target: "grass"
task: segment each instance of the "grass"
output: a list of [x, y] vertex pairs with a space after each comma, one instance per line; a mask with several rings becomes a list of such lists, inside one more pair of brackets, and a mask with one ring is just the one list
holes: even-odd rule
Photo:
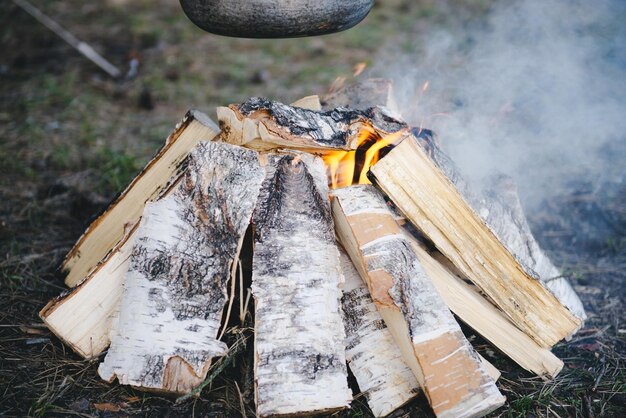
[[[280, 41], [227, 39], [204, 34], [186, 20], [174, 1], [116, 1], [88, 3], [71, 0], [62, 2], [40, 1], [39, 6], [126, 71], [130, 54], [140, 57], [139, 77], [118, 83], [108, 79], [91, 64], [9, 2], [0, 4], [0, 39], [5, 47], [0, 60], [0, 251], [0, 416], [236, 416], [253, 414], [252, 354], [249, 343], [196, 397], [182, 402], [103, 382], [97, 376], [98, 361], [84, 361], [70, 351], [43, 327], [36, 312], [65, 289], [56, 266], [92, 218], [145, 163], [189, 107], [195, 107], [212, 114], [213, 107], [261, 95], [289, 102], [306, 95], [323, 92], [337, 76], [350, 76], [354, 65], [362, 61], [374, 66], [379, 52], [391, 50], [420, 51], [422, 32], [464, 20], [479, 19], [492, 2], [485, 0], [451, 0], [447, 3], [455, 13], [454, 19], [433, 1], [382, 0], [365, 22], [349, 32], [318, 38]], [[572, 341], [559, 344], [554, 350], [567, 364], [559, 378], [547, 383], [523, 371], [479, 338], [474, 341], [479, 350], [504, 373], [499, 386], [508, 399], [506, 407], [494, 413], [493, 417], [579, 417], [626, 416], [625, 339], [623, 306], [626, 238], [617, 232], [586, 249], [576, 237], [588, 214], [558, 196], [530, 220], [538, 231], [565, 230], [566, 235], [539, 234], [540, 240], [568, 276], [574, 280], [591, 314], [587, 326]], [[425, 398], [420, 397], [393, 416], [431, 416]], [[354, 401], [352, 410], [335, 414], [341, 417], [371, 417], [362, 395]], [[143, 89], [150, 90], [156, 107], [149, 111], [138, 104]], [[621, 192], [597, 202], [619, 201]], [[254, 75], [265, 70], [268, 76], [259, 82]], [[626, 210], [611, 209], [625, 221]], [[237, 333], [227, 334], [230, 344], [236, 341]]]
[[121, 151], [116, 151], [106, 147], [102, 147], [97, 153], [95, 157], [95, 161], [88, 165], [95, 166], [99, 166], [101, 171], [102, 178], [96, 190], [100, 192], [104, 192], [108, 190], [123, 190], [140, 169], [139, 161], [133, 156]]

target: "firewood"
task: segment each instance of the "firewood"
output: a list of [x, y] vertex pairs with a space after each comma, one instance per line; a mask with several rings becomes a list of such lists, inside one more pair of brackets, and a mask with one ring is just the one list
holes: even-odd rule
[[89, 273], [114, 247], [124, 236], [124, 231], [128, 224], [133, 225], [139, 220], [145, 204], [158, 198], [163, 190], [167, 189], [169, 184], [182, 169], [181, 164], [191, 149], [201, 140], [212, 140], [220, 130], [207, 116], [196, 110], [191, 110], [168, 138], [161, 149], [142, 171], [114, 201], [105, 212], [93, 222], [66, 256], [61, 269], [67, 273], [65, 284], [72, 288], [82, 281]]
[[403, 353], [403, 357], [420, 383], [437, 417], [470, 417], [483, 415], [503, 405], [504, 399], [479, 357], [465, 338], [459, 326], [432, 284], [381, 195], [373, 186], [352, 186], [347, 188], [335, 190], [332, 207], [338, 236], [367, 285], [380, 313]]
[[502, 175], [495, 176], [490, 179], [490, 186], [484, 190], [477, 189], [467, 182], [459, 172], [454, 163], [439, 147], [435, 136], [429, 130], [421, 130], [420, 134], [416, 136], [432, 161], [451, 181], [468, 204], [481, 218], [494, 233], [506, 248], [512, 253], [528, 275], [539, 279], [557, 298], [564, 305], [576, 316], [582, 320], [586, 319], [586, 314], [581, 301], [569, 282], [554, 265], [539, 246], [530, 229], [519, 198], [516, 185], [510, 177]]
[[516, 258], [528, 273], [539, 278], [554, 295], [564, 305], [575, 315], [583, 321], [587, 318], [582, 302], [568, 281], [540, 247], [529, 226], [517, 192], [517, 188], [512, 179], [506, 176], [498, 176], [492, 180], [492, 185], [476, 204], [478, 214], [484, 214], [483, 218], [495, 234]]
[[291, 107], [299, 107], [305, 109], [316, 111], [321, 111], [322, 109], [319, 96], [315, 95], [310, 95], [312, 96], [307, 96], [300, 99], [295, 102], [291, 103]]
[[253, 219], [254, 225], [254, 244], [252, 290], [255, 302], [255, 376], [257, 413], [260, 417], [310, 414], [333, 411], [347, 407], [352, 399], [347, 383], [344, 340], [345, 336], [340, 309], [342, 276], [328, 198], [327, 178], [322, 160], [307, 154], [269, 154], [267, 158], [267, 171]]
[[403, 359], [400, 351], [371, 298], [369, 291], [347, 254], [341, 249], [340, 261], [345, 281], [344, 293], [342, 301], [344, 326], [346, 331], [346, 357], [349, 367], [356, 379], [360, 389], [364, 395], [371, 410], [376, 417], [386, 416], [414, 398], [419, 392], [419, 384], [411, 370]]
[[346, 85], [321, 97], [320, 100], [322, 109], [329, 110], [339, 107], [344, 107], [362, 110], [377, 106], [384, 106], [394, 112], [399, 112], [398, 107], [393, 94], [393, 84], [391, 80], [378, 78], [373, 78]]
[[[137, 221], [133, 226], [130, 222], [125, 227], [130, 230], [111, 249], [105, 256], [76, 287], [69, 292], [49, 302], [40, 312], [40, 316], [52, 332], [67, 344], [77, 353], [87, 359], [99, 356], [109, 345], [112, 319], [120, 303], [124, 278], [128, 267], [128, 263], [133, 241], [133, 235], [136, 231]], [[170, 136], [168, 142], [176, 141], [183, 145], [183, 141], [195, 144], [205, 130], [218, 128], [213, 122], [200, 112], [190, 111], [187, 116], [189, 122], [184, 122], [177, 130], [181, 131]], [[181, 174], [180, 169], [164, 184], [158, 196], [162, 196], [170, 191]], [[143, 176], [149, 176], [156, 165], [156, 161], [164, 161], [157, 156], [144, 170]], [[166, 155], [161, 157], [166, 159], [171, 157]], [[174, 163], [168, 169], [179, 164]], [[212, 132], [208, 137], [215, 136]]]
[[[91, 359], [100, 355], [110, 345], [110, 335], [111, 327], [120, 305], [124, 280], [128, 267], [138, 223], [136, 223], [93, 270], [75, 287], [52, 300], [38, 314], [51, 331], [78, 354], [86, 359]], [[174, 190], [174, 186], [163, 192], [163, 197]]]
[[110, 332], [113, 319], [119, 309], [123, 286], [124, 278], [128, 269], [129, 261], [132, 250], [136, 228], [132, 228], [121, 241], [90, 274], [87, 278], [69, 292], [49, 302], [41, 311], [39, 315], [50, 330], [73, 350], [84, 358], [89, 359], [99, 356], [110, 344]]
[[433, 242], [440, 251], [470, 280], [480, 288], [515, 324], [543, 347], [550, 348], [559, 341], [575, 332], [581, 326], [581, 320], [571, 312], [535, 277], [529, 274], [466, 201], [454, 184], [454, 170], [442, 169], [431, 160], [436, 145], [430, 143], [428, 148], [423, 147], [413, 135], [409, 135], [370, 169], [370, 177], [391, 199], [410, 221]]
[[103, 380], [112, 381], [115, 377], [123, 384], [128, 384], [141, 389], [181, 393], [189, 392], [203, 380], [213, 357], [223, 355], [228, 347], [216, 339], [221, 324], [222, 312], [228, 296], [227, 284], [239, 254], [245, 231], [249, 225], [264, 174], [256, 152], [227, 144], [211, 142], [202, 142], [189, 154], [188, 167], [176, 191], [164, 198], [147, 204], [135, 237], [135, 242], [125, 280], [118, 320], [113, 323], [110, 348], [98, 371]]
[[523, 368], [543, 377], [554, 378], [562, 370], [563, 362], [547, 349], [540, 346], [532, 339], [512, 324], [508, 318], [476, 290], [475, 286], [469, 285], [451, 271], [449, 261], [438, 254], [433, 254], [405, 227], [403, 231], [426, 272], [446, 304], [459, 318]]
[[358, 135], [362, 130], [368, 128], [384, 134], [388, 134], [407, 129], [407, 125], [384, 108], [375, 107], [364, 110], [353, 110], [345, 108], [339, 108], [327, 111], [317, 111], [291, 106], [261, 98], [252, 98], [242, 104], [225, 107], [218, 107], [217, 114], [222, 131], [220, 139], [226, 142], [262, 151], [280, 148], [291, 148], [315, 152], [338, 150], [356, 150]]

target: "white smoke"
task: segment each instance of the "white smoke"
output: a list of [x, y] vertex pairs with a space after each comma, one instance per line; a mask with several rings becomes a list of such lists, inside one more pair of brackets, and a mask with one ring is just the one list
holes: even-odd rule
[[[554, 184], [572, 176], [588, 176], [591, 180], [602, 174], [604, 164], [621, 164], [626, 171], [626, 160], [609, 161], [601, 153], [608, 144], [626, 141], [626, 2], [607, 0], [589, 1], [547, 0], [517, 0], [496, 4], [484, 22], [469, 29], [439, 30], [418, 41], [425, 45], [418, 54], [400, 60], [388, 56], [376, 58], [381, 65], [371, 71], [376, 75], [394, 79], [397, 98], [406, 117], [415, 125], [421, 124], [437, 132], [444, 147], [468, 177], [478, 181], [495, 172], [507, 173], [516, 180], [526, 204], [550, 193]], [[422, 90], [427, 80], [428, 90]]]

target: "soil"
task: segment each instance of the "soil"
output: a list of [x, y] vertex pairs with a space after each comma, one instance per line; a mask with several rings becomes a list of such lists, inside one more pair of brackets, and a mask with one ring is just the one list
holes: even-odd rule
[[[10, 2], [0, 3], [0, 171], [0, 416], [193, 416], [212, 417], [254, 415], [250, 343], [223, 363], [213, 381], [196, 398], [177, 403], [175, 399], [141, 392], [99, 380], [96, 371], [99, 360], [83, 361], [46, 330], [37, 314], [47, 301], [65, 290], [57, 265], [93, 217], [121, 190], [158, 147], [189, 106], [209, 112], [218, 105], [240, 102], [251, 96], [265, 96], [287, 102], [325, 90], [338, 76], [351, 80], [354, 67], [370, 63], [377, 49], [415, 37], [435, 25], [449, 24], [431, 1], [381, 0], [365, 22], [349, 32], [325, 37], [275, 41], [219, 38], [199, 31], [182, 14], [176, 2], [109, 0], [101, 2], [62, 1], [38, 1], [37, 5], [127, 73], [132, 61], [139, 64], [137, 74], [120, 81], [113, 81], [53, 34]], [[590, 315], [585, 327], [570, 341], [558, 344], [553, 350], [567, 366], [557, 378], [547, 383], [525, 372], [467, 329], [476, 347], [503, 372], [499, 386], [508, 399], [506, 406], [492, 415], [513, 417], [626, 416], [626, 320], [624, 307], [626, 268], [626, 148], [618, 143], [610, 151], [616, 161], [603, 178], [555, 186], [554, 194], [529, 212], [529, 220], [541, 244], [573, 282]], [[449, 1], [462, 16], [481, 16], [489, 5], [489, 1]], [[422, 396], [392, 416], [431, 416], [426, 401]], [[362, 397], [357, 396], [351, 409], [334, 416], [372, 416]], [[250, 331], [236, 327], [225, 337], [230, 344]], [[406, 48], [419, 48], [417, 41]]]

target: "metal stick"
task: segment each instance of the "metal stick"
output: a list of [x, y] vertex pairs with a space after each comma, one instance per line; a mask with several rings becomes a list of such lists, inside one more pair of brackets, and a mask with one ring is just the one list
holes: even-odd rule
[[26, 0], [13, 0], [14, 3], [28, 13], [38, 21], [56, 34], [111, 76], [115, 79], [121, 75], [121, 71], [115, 66], [100, 55], [88, 44], [80, 40], [61, 26], [55, 21], [46, 15], [33, 5]]

